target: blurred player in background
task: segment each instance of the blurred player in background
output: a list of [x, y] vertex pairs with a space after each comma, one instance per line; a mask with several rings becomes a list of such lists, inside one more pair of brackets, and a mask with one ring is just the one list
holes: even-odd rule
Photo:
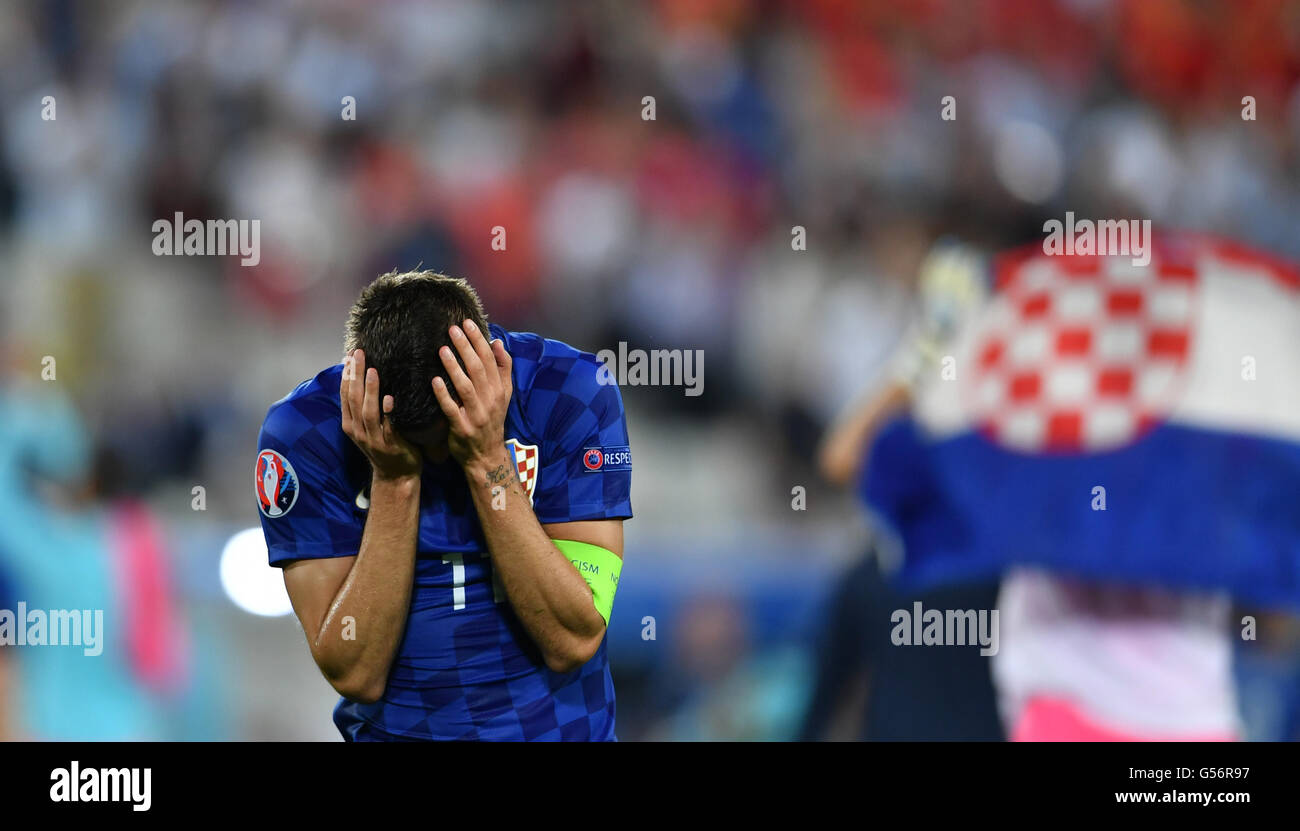
[[[1000, 649], [992, 659], [1001, 715], [1009, 738], [1016, 740], [1230, 740], [1238, 733], [1227, 628], [1228, 598], [1097, 583], [1037, 569], [1013, 569], [1006, 577], [996, 603], [1000, 613]], [[912, 405], [912, 390], [940, 379], [940, 362], [960, 330], [981, 312], [987, 292], [986, 267], [981, 256], [958, 246], [938, 249], [923, 266], [920, 290], [925, 310], [918, 326], [897, 355], [894, 379], [849, 413], [828, 436], [822, 455], [822, 467], [831, 480], [857, 482], [867, 492], [868, 449], [884, 424]], [[942, 504], [943, 493], [913, 494]], [[952, 608], [952, 600], [934, 599], [932, 608]], [[960, 599], [954, 608], [967, 608]]]
[[[28, 644], [10, 649], [9, 722], [13, 737], [32, 740], [157, 740], [165, 736], [167, 709], [186, 679], [183, 622], [174, 608], [161, 538], [152, 517], [141, 504], [119, 498], [108, 454], [95, 451], [76, 411], [61, 396], [16, 383], [0, 390], [0, 419], [7, 427], [0, 439], [0, 568], [12, 579], [7, 596], [0, 598], [0, 608], [14, 610], [20, 600], [27, 609], [102, 612], [91, 655], [84, 646]], [[82, 631], [83, 644], [91, 633]]]
[[[801, 733], [804, 740], [824, 738], [838, 717], [856, 726], [846, 736], [866, 740], [1002, 740], [1003, 734], [996, 707], [989, 665], [978, 644], [912, 649], [894, 647], [890, 639], [894, 609], [912, 610], [914, 601], [929, 609], [988, 609], [996, 603], [997, 580], [962, 581], [926, 591], [903, 591], [893, 584], [893, 575], [883, 566], [878, 542], [844, 574], [833, 598], [820, 644], [816, 690]], [[819, 456], [821, 474], [836, 486], [859, 488], [870, 443], [880, 425], [909, 404], [910, 386], [927, 367], [938, 364], [940, 347], [979, 298], [976, 285], [966, 280], [963, 271], [969, 265], [962, 250], [945, 243], [937, 247], [921, 268], [921, 323], [908, 334], [909, 348], [900, 352], [888, 380], [879, 389], [871, 390], [850, 406], [825, 435]], [[843, 715], [845, 706], [860, 712]]]
[[256, 488], [271, 563], [283, 569], [285, 584], [319, 669], [342, 696], [333, 720], [346, 740], [615, 740], [615, 698], [604, 644], [623, 552], [622, 521], [630, 516], [631, 459], [622, 401], [616, 385], [598, 377], [596, 358], [556, 341], [490, 326], [478, 297], [466, 282], [429, 272], [383, 275], [364, 290], [349, 315], [345, 363], [326, 369], [270, 408], [259, 439]]

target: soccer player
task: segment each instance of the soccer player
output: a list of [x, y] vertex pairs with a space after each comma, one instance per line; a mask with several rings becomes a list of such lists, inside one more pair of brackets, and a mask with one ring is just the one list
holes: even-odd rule
[[285, 584], [317, 665], [342, 698], [333, 714], [345, 740], [615, 740], [615, 701], [604, 638], [622, 563], [623, 520], [630, 517], [630, 452], [620, 392], [592, 355], [553, 340], [488, 324], [479, 298], [467, 282], [429, 272], [382, 275], [362, 291], [347, 321], [345, 362], [326, 369], [271, 406], [260, 435], [255, 485], [271, 564], [282, 568]]

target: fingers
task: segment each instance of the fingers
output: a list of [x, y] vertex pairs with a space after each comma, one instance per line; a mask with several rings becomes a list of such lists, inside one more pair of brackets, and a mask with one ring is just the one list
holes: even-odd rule
[[340, 390], [341, 423], [344, 434], [350, 435], [352, 427], [352, 416], [349, 398], [350, 383], [353, 372], [353, 359], [350, 354], [344, 361], [344, 367], [341, 375]]
[[492, 341], [491, 346], [494, 361], [495, 361], [499, 376], [506, 390], [512, 390], [512, 358], [506, 349], [503, 340], [497, 339]]
[[[381, 429], [384, 441], [387, 446], [392, 446], [396, 444], [398, 439], [398, 435], [393, 427], [391, 418], [386, 417], [381, 419]], [[382, 412], [387, 416], [391, 414], [395, 406], [395, 401], [393, 395], [384, 395], [382, 401]]]
[[[472, 320], [466, 318], [462, 330], [474, 352], [477, 359], [477, 365], [481, 367], [486, 380], [488, 377], [488, 369], [494, 365], [495, 361], [492, 349], [485, 335]], [[477, 385], [478, 381], [471, 371], [471, 377]]]
[[435, 396], [442, 412], [447, 419], [452, 430], [463, 431], [463, 423], [461, 415], [461, 408], [452, 397], [448, 388], [442, 378], [434, 377], [432, 383]]
[[366, 433], [374, 438], [381, 435], [379, 403], [380, 399], [378, 371], [372, 367], [366, 370], [364, 386], [364, 395], [361, 413], [361, 419]]
[[491, 398], [491, 382], [487, 375], [486, 365], [471, 337], [476, 336], [481, 341], [483, 337], [471, 320], [465, 320], [466, 328], [453, 325], [449, 329], [453, 343], [458, 351], [466, 373], [476, 392], [476, 397]]
[[353, 352], [351, 376], [349, 380], [348, 395], [348, 400], [354, 427], [361, 427], [362, 407], [364, 400], [364, 383], [367, 370], [364, 350], [358, 349]]
[[474, 414], [480, 411], [475, 386], [457, 361], [450, 347], [443, 346], [440, 351], [440, 357], [451, 381], [461, 400], [463, 406], [469, 414]]
[[343, 415], [342, 424], [349, 435], [364, 434], [364, 425], [362, 421], [362, 406], [364, 399], [365, 356], [362, 350], [356, 349], [345, 363], [340, 386], [340, 404]]
[[[345, 360], [340, 383], [341, 424], [345, 433], [355, 440], [361, 442], [377, 440], [387, 435], [392, 430], [385, 430], [380, 417], [381, 403], [378, 372], [374, 367], [366, 368], [364, 351], [357, 349]], [[391, 412], [395, 403], [390, 394], [382, 399], [383, 412]]]

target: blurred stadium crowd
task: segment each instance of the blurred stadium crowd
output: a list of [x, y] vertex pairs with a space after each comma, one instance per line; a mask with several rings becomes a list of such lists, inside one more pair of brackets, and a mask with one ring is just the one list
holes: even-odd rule
[[[1300, 5], [1279, 0], [905, 0], [663, 0], [641, 4], [562, 2], [78, 2], [8, 2], [0, 12], [0, 249], [5, 373], [35, 382], [44, 355], [57, 359], [57, 389], [71, 399], [112, 466], [113, 491], [142, 497], [163, 522], [179, 604], [193, 630], [189, 714], [153, 734], [184, 738], [331, 738], [329, 688], [317, 677], [291, 618], [255, 619], [222, 597], [215, 563], [226, 538], [256, 521], [250, 484], [256, 431], [269, 403], [340, 356], [343, 315], [359, 288], [380, 272], [419, 265], [471, 279], [495, 321], [595, 350], [617, 346], [704, 350], [705, 394], [695, 399], [672, 387], [624, 389], [637, 462], [623, 591], [610, 635], [622, 738], [789, 738], [797, 735], [811, 689], [811, 647], [834, 572], [868, 544], [853, 499], [817, 482], [813, 450], [831, 416], [880, 377], [913, 312], [915, 270], [936, 237], [952, 234], [990, 250], [1041, 237], [1044, 218], [1108, 208], [1187, 228], [1206, 228], [1300, 257], [1293, 221], [1300, 204]], [[262, 262], [242, 268], [235, 257], [153, 257], [151, 222], [173, 216], [261, 220]], [[1282, 693], [1265, 684], [1242, 700], [1264, 713]], [[1264, 676], [1295, 658], [1294, 642], [1275, 660], [1251, 656]], [[807, 511], [791, 511], [791, 489], [808, 488]], [[506, 250], [492, 250], [493, 226], [506, 228]], [[57, 119], [41, 120], [44, 96], [56, 99]], [[656, 640], [644, 640], [644, 616], [657, 618]], [[955, 120], [940, 118], [945, 95], [955, 99]], [[791, 246], [795, 226], [806, 231], [806, 251]], [[205, 510], [193, 510], [193, 487], [205, 488]], [[344, 96], [355, 98], [355, 120], [343, 119]], [[1253, 97], [1255, 120], [1243, 120], [1243, 96]]]

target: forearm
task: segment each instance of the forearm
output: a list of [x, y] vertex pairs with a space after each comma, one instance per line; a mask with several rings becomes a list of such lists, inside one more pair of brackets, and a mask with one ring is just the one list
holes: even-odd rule
[[891, 413], [907, 404], [911, 393], [905, 385], [896, 381], [891, 381], [864, 401], [856, 404], [830, 429], [819, 450], [819, 467], [826, 480], [838, 485], [847, 485], [861, 476], [866, 449], [880, 426]]
[[466, 475], [495, 570], [518, 618], [542, 652], [550, 669], [568, 672], [590, 659], [604, 634], [605, 622], [595, 607], [589, 585], [542, 529], [503, 445], [500, 455], [467, 467]]
[[375, 478], [371, 484], [370, 507], [358, 556], [311, 639], [313, 654], [322, 671], [341, 694], [361, 700], [375, 700], [381, 695], [408, 618], [414, 575], [418, 521], [420, 483], [418, 475], [394, 480]]

